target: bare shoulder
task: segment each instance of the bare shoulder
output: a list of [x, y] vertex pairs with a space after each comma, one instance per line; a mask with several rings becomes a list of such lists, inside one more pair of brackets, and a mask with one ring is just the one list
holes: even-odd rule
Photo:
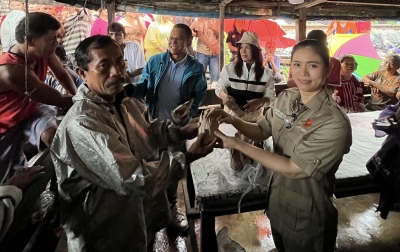
[[24, 66], [16, 64], [6, 64], [4, 65], [0, 65], [0, 92], [11, 90], [10, 86], [13, 82], [14, 84], [12, 85], [18, 85], [18, 82], [22, 81], [24, 78], [24, 70], [25, 72]]

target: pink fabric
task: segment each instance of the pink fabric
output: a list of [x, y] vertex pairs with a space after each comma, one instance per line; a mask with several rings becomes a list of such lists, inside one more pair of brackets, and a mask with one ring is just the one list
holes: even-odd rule
[[107, 35], [108, 33], [108, 22], [107, 22], [100, 18], [99, 18], [95, 20], [93, 24], [90, 32], [90, 36], [99, 35]]

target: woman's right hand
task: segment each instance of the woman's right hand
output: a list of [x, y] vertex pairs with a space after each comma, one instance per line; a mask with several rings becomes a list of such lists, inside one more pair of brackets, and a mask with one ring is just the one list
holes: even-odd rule
[[234, 116], [229, 114], [225, 111], [223, 111], [222, 109], [221, 114], [217, 119], [218, 123], [221, 124], [223, 123], [228, 124], [233, 124], [234, 122], [234, 118], [235, 118]]

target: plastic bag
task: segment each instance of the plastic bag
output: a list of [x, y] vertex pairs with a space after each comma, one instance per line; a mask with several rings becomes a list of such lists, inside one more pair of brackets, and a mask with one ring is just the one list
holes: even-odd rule
[[241, 202], [245, 195], [250, 192], [258, 186], [257, 180], [263, 175], [264, 169], [260, 164], [256, 163], [256, 165], [246, 164], [244, 168], [240, 171], [235, 171], [227, 166], [221, 166], [220, 171], [223, 175], [228, 183], [236, 188], [246, 188], [241, 197], [238, 203], [238, 213], [240, 213], [241, 206]]

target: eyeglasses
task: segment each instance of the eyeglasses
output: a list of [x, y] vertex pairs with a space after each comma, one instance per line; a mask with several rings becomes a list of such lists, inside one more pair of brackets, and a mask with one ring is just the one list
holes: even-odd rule
[[298, 117], [300, 113], [304, 111], [305, 109], [304, 105], [299, 103], [296, 99], [295, 102], [292, 107], [292, 110], [291, 115], [286, 115], [284, 119], [284, 122], [285, 128], [289, 129], [291, 128]]
[[284, 119], [284, 122], [285, 128], [290, 129], [293, 125], [295, 121], [297, 118], [296, 114], [291, 114], [293, 115], [286, 115]]
[[168, 41], [171, 42], [176, 41], [177, 43], [181, 43], [185, 40], [179, 37], [168, 37]]

